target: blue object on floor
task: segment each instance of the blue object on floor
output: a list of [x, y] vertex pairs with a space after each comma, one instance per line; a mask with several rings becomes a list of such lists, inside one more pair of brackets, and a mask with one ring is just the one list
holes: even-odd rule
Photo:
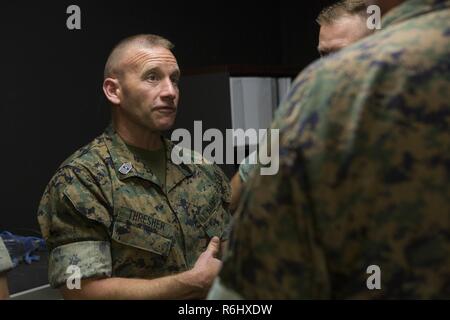
[[20, 263], [24, 261], [25, 263], [30, 264], [34, 261], [39, 261], [40, 256], [34, 253], [40, 250], [46, 250], [45, 242], [42, 238], [21, 236], [15, 235], [7, 231], [2, 231], [0, 235], [10, 255], [12, 261], [15, 267]]

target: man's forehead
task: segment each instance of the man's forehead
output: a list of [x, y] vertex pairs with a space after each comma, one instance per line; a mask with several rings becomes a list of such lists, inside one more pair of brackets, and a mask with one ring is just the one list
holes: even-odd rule
[[178, 68], [177, 60], [170, 50], [163, 47], [130, 47], [124, 54], [123, 61], [123, 65], [127, 67], [137, 68], [141, 68], [148, 65], [153, 65], [155, 66], [164, 64], [165, 65], [170, 65], [171, 67]]

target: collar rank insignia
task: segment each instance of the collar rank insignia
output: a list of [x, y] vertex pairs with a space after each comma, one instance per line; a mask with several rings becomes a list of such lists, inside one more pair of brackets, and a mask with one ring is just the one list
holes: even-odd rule
[[119, 171], [120, 173], [125, 175], [129, 173], [133, 168], [131, 163], [124, 163], [124, 165], [123, 163], [119, 169]]

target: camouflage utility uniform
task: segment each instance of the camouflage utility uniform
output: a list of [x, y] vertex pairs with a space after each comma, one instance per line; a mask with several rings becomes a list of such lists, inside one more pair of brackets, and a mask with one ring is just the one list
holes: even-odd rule
[[[382, 30], [327, 58], [315, 62], [298, 76], [285, 103], [281, 107], [272, 127], [280, 129], [280, 171], [274, 176], [253, 175], [246, 190], [232, 230], [229, 250], [220, 276], [223, 287], [247, 298], [450, 298], [450, 0], [408, 0], [393, 9], [382, 19]], [[367, 269], [374, 264], [380, 268], [381, 289], [369, 290], [377, 281], [376, 273]]]
[[159, 180], [145, 164], [131, 153], [111, 125], [105, 132], [88, 145], [79, 150], [61, 165], [45, 190], [38, 212], [38, 218], [43, 235], [51, 252], [49, 259], [49, 279], [52, 287], [63, 285], [71, 274], [66, 272], [70, 265], [79, 266], [83, 278], [125, 277], [152, 279], [192, 269], [196, 260], [213, 236], [225, 237], [230, 217], [227, 207], [230, 199], [230, 188], [227, 179], [217, 166], [208, 164], [174, 164], [171, 158], [172, 148], [179, 148], [167, 140], [163, 140], [166, 147], [166, 187], [161, 186]]

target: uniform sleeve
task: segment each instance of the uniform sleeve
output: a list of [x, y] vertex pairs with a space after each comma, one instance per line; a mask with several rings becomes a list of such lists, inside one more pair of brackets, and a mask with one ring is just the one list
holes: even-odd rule
[[110, 239], [108, 231], [111, 224], [111, 220], [105, 195], [105, 186], [101, 186], [96, 176], [84, 169], [68, 166], [59, 170], [50, 182], [45, 191], [38, 210], [38, 219], [42, 233], [50, 252], [49, 261], [49, 282], [54, 288], [65, 284], [77, 270], [81, 279], [92, 278], [103, 278], [111, 276], [112, 268], [110, 249]]
[[2, 239], [0, 237], [0, 274], [8, 271], [13, 268], [13, 264], [10, 257], [9, 253]]
[[[254, 175], [246, 188], [232, 228], [229, 247], [220, 276], [223, 286], [233, 291], [247, 299], [275, 299], [320, 298], [326, 295], [327, 290], [326, 269], [325, 262], [322, 251], [316, 240], [313, 216], [309, 206], [307, 197], [304, 193], [302, 184], [304, 180], [302, 170], [295, 170], [297, 158], [295, 151], [283, 150], [285, 160], [280, 165], [280, 170], [277, 175], [268, 176], [260, 175]], [[303, 210], [299, 215], [298, 209]]]

